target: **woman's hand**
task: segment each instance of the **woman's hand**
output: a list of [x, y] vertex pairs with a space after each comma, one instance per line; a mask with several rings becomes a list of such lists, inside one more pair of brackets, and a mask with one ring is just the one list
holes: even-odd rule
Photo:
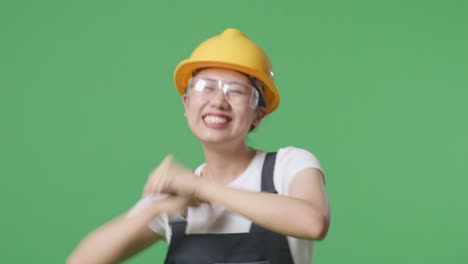
[[174, 194], [178, 196], [183, 196], [192, 200], [198, 196], [198, 190], [199, 180], [192, 171], [184, 167], [180, 164], [169, 154], [154, 171], [151, 172], [145, 185], [143, 194], [144, 196], [153, 193], [161, 193]]

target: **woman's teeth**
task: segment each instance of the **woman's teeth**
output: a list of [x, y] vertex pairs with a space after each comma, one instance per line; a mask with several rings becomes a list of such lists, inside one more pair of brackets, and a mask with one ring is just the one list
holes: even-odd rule
[[223, 117], [217, 116], [209, 116], [211, 115], [204, 117], [204, 121], [209, 124], [215, 124], [226, 123], [227, 121], [227, 119]]

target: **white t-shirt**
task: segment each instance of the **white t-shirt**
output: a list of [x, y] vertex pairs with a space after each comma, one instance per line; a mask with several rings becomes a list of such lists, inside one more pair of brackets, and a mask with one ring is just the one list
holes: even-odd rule
[[[186, 234], [217, 233], [245, 233], [249, 232], [252, 222], [243, 216], [234, 212], [226, 210], [221, 205], [203, 204], [197, 208], [189, 207], [186, 220], [187, 224]], [[288, 195], [289, 186], [295, 175], [302, 170], [308, 168], [316, 168], [321, 170], [320, 164], [316, 157], [311, 153], [305, 150], [293, 147], [287, 147], [278, 149], [274, 173], [274, 185], [279, 195]], [[252, 191], [260, 191], [261, 187], [261, 172], [266, 152], [257, 150], [256, 154], [252, 161], [243, 174], [238, 177], [227, 186]], [[287, 237], [294, 263], [299, 264], [307, 264], [311, 263], [313, 248], [313, 241]], [[167, 214], [163, 214], [153, 220], [148, 226], [156, 233], [165, 238], [169, 244], [171, 237], [171, 230], [169, 226], [169, 222], [181, 217], [180, 215], [167, 216]], [[148, 196], [141, 200], [130, 212], [134, 211], [154, 199], [160, 198]], [[201, 164], [195, 171], [198, 176], [205, 164]]]

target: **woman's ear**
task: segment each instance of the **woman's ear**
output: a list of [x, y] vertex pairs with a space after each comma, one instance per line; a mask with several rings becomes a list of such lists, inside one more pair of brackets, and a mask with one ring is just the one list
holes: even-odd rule
[[184, 112], [184, 116], [188, 115], [187, 114], [188, 106], [189, 102], [188, 104], [188, 98], [186, 94], [185, 93], [182, 97], [182, 102], [184, 106], [185, 111]]
[[257, 107], [256, 112], [256, 116], [252, 123], [253, 126], [258, 127], [258, 126], [263, 118], [268, 114], [266, 108], [264, 107]]

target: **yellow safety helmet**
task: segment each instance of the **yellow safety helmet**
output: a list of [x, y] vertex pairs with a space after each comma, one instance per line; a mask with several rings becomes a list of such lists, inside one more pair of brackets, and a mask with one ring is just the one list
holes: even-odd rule
[[215, 67], [235, 70], [251, 76], [261, 81], [264, 85], [266, 90], [262, 91], [261, 87], [258, 87], [266, 103], [268, 113], [273, 112], [278, 106], [280, 97], [273, 80], [273, 74], [271, 62], [264, 50], [251, 40], [243, 33], [237, 29], [230, 28], [225, 30], [222, 34], [212, 37], [203, 42], [194, 50], [189, 58], [184, 60], [179, 63], [175, 70], [174, 77], [176, 87], [181, 95], [185, 94], [188, 82], [194, 72], [199, 69]]

